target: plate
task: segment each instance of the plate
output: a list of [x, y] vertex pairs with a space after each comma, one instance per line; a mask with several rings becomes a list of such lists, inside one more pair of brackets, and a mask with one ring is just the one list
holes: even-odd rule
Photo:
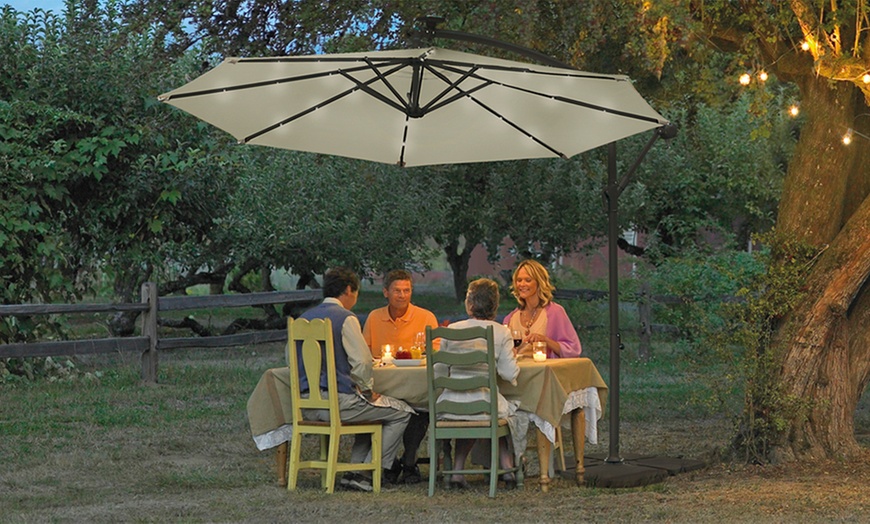
[[420, 366], [426, 361], [423, 359], [394, 359], [393, 364], [398, 367], [411, 367]]

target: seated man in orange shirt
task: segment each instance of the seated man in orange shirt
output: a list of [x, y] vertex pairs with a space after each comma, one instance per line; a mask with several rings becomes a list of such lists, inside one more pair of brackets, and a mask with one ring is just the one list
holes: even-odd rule
[[[427, 326], [437, 327], [438, 323], [434, 314], [427, 310], [411, 304], [412, 288], [412, 280], [411, 273], [405, 270], [393, 270], [386, 275], [383, 282], [383, 293], [388, 302], [387, 306], [374, 310], [368, 315], [363, 330], [363, 336], [371, 351], [374, 358], [380, 358], [382, 345], [390, 344], [394, 352], [400, 346], [407, 349], [414, 345], [418, 333], [424, 333]], [[425, 437], [428, 426], [428, 413], [412, 415], [403, 437], [404, 451], [401, 461], [397, 459], [390, 470], [385, 472], [388, 481], [397, 482], [401, 473], [403, 481], [408, 484], [421, 482], [421, 475], [416, 463], [417, 450]], [[433, 342], [433, 348], [438, 349], [440, 339]]]

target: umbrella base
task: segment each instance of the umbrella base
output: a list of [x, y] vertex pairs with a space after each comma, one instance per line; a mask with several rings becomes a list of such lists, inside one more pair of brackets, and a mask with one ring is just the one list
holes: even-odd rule
[[[638, 487], [663, 482], [667, 477], [704, 468], [707, 464], [700, 460], [637, 454], [629, 454], [623, 455], [623, 462], [617, 463], [607, 463], [605, 454], [584, 455], [584, 479], [587, 487], [619, 488]], [[558, 472], [562, 477], [568, 479], [575, 479], [575, 467], [567, 467], [565, 471]], [[566, 464], [576, 464], [572, 458], [566, 457]]]

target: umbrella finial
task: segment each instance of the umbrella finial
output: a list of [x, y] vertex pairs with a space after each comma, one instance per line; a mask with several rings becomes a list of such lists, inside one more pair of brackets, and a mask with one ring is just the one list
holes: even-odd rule
[[658, 128], [657, 131], [660, 137], [667, 140], [676, 137], [678, 133], [678, 128], [676, 124], [669, 122], [663, 126]]
[[408, 33], [409, 38], [413, 41], [415, 46], [424, 47], [431, 44], [436, 35], [436, 26], [445, 22], [445, 18], [430, 15], [421, 17], [415, 18], [415, 24]]

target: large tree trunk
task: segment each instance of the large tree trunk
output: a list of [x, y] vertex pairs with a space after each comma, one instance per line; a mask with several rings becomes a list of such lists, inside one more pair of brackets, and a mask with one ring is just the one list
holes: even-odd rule
[[443, 246], [447, 259], [452, 271], [453, 275], [454, 290], [456, 299], [460, 301], [464, 300], [468, 283], [467, 276], [471, 254], [475, 246], [466, 241], [464, 249], [459, 249], [459, 240], [456, 239]]
[[774, 458], [828, 458], [852, 455], [859, 449], [854, 437], [854, 411], [870, 375], [870, 293], [867, 282], [870, 271], [870, 199], [867, 192], [870, 179], [870, 143], [864, 142], [845, 146], [840, 139], [848, 127], [856, 127], [856, 116], [869, 111], [855, 87], [844, 83], [832, 84], [829, 79], [812, 77], [801, 79], [802, 109], [808, 115], [785, 184], [777, 220], [778, 234], [816, 246], [821, 252], [807, 279], [804, 300], [778, 327], [773, 344], [782, 351], [780, 382], [784, 393], [794, 399], [810, 402], [807, 413], [792, 415], [783, 440], [777, 448]]

